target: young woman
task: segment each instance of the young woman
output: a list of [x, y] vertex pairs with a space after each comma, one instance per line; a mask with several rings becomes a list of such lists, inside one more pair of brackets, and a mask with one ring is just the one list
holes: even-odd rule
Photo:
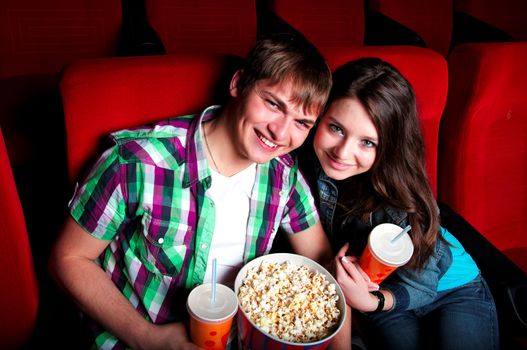
[[[368, 348], [395, 349], [437, 348], [442, 349], [499, 349], [499, 339], [496, 309], [491, 294], [474, 261], [452, 234], [440, 226], [439, 211], [425, 172], [423, 140], [417, 115], [415, 97], [410, 83], [391, 65], [377, 58], [364, 58], [345, 64], [334, 72], [333, 86], [328, 105], [314, 136], [312, 150], [300, 153], [301, 165], [317, 194], [322, 223], [338, 255], [336, 259], [336, 276], [345, 294], [348, 305], [361, 312], [373, 336], [365, 336]], [[376, 225], [387, 222], [396, 224], [403, 228], [411, 224], [410, 235], [414, 245], [414, 253], [409, 263], [397, 270], [381, 283], [379, 291], [370, 292], [372, 284], [358, 265], [358, 259], [366, 244], [369, 233]]]

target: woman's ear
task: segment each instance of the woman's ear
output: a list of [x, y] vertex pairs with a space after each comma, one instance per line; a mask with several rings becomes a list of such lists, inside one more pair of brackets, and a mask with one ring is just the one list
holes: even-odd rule
[[238, 91], [238, 85], [240, 77], [241, 71], [242, 70], [237, 70], [234, 74], [231, 80], [229, 88], [230, 93], [231, 97], [238, 97], [239, 92]]

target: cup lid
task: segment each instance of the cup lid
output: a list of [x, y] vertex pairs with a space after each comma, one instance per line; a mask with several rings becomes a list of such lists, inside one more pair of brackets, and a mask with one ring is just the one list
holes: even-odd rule
[[232, 317], [236, 313], [238, 305], [238, 300], [233, 290], [226, 286], [221, 284], [216, 284], [216, 299], [214, 304], [212, 301], [212, 283], [208, 283], [197, 286], [193, 289], [189, 295], [187, 301], [187, 309], [192, 316], [207, 322], [222, 322]]
[[389, 223], [384, 223], [374, 227], [369, 236], [369, 242], [371, 251], [379, 260], [388, 265], [397, 266], [401, 266], [407, 263], [412, 256], [414, 248], [412, 241], [408, 233], [406, 233], [394, 242], [391, 240], [402, 231], [402, 228], [397, 225]]

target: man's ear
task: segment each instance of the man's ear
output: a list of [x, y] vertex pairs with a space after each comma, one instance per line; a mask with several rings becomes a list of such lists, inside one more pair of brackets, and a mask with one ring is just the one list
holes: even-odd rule
[[230, 93], [231, 97], [238, 97], [239, 92], [238, 89], [238, 85], [240, 77], [241, 71], [242, 70], [237, 70], [234, 74], [231, 80], [229, 88]]

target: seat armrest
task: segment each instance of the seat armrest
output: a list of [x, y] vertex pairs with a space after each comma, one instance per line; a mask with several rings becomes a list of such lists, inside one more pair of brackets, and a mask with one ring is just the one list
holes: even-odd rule
[[500, 337], [503, 349], [516, 348], [516, 338], [526, 338], [527, 330], [527, 274], [509, 259], [472, 226], [460, 215], [443, 203], [439, 203], [441, 218], [441, 225], [447, 229], [456, 237], [475, 261], [480, 269], [491, 290], [497, 307], [500, 326]]

